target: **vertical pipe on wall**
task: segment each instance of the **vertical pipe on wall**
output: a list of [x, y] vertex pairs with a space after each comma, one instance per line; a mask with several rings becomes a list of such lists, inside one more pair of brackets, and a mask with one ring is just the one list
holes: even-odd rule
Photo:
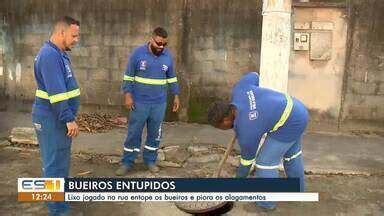
[[350, 71], [353, 70], [350, 65], [353, 43], [353, 37], [355, 25], [355, 19], [352, 14], [352, 7], [351, 0], [346, 0], [347, 8], [347, 29], [346, 50], [346, 57], [344, 67], [344, 71], [342, 81], [341, 97], [340, 102], [340, 106], [338, 118], [337, 130], [339, 131], [341, 130], [341, 126], [344, 119], [345, 107], [345, 100], [347, 92], [348, 78], [348, 72], [352, 72]]

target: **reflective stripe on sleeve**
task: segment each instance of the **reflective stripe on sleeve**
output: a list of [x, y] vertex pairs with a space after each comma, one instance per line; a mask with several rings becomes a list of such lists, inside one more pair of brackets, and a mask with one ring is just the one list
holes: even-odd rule
[[171, 78], [167, 79], [167, 83], [173, 83], [177, 82], [177, 78], [175, 77], [173, 78]]
[[138, 76], [133, 77], [125, 75], [124, 76], [124, 81], [133, 81], [144, 84], [151, 85], [166, 85], [168, 83], [173, 83], [177, 82], [177, 78], [175, 77], [167, 79], [155, 79], [145, 78]]
[[242, 158], [241, 157], [240, 162], [243, 166], [248, 166], [252, 164], [255, 160], [256, 159], [247, 160]]
[[126, 81], [134, 81], [134, 77], [129, 76], [125, 75], [124, 76], [123, 80]]
[[151, 85], [164, 85], [168, 82], [167, 81], [166, 79], [153, 79], [145, 78], [137, 76], [136, 75], [134, 79], [135, 81], [135, 82]]
[[37, 97], [49, 100], [51, 104], [59, 102], [70, 99], [76, 97], [80, 96], [80, 89], [74, 89], [74, 90], [66, 92], [53, 95], [49, 96], [47, 92], [40, 90], [36, 90], [36, 97]]
[[43, 91], [38, 89], [37, 91], [36, 89], [36, 95], [37, 97], [49, 100], [49, 97], [47, 92]]

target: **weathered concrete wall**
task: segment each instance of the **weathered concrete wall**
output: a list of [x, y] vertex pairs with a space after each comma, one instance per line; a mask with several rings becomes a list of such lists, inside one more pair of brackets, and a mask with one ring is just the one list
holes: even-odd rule
[[144, 43], [149, 39], [151, 31], [154, 27], [160, 25], [165, 27], [171, 33], [170, 48], [175, 56], [176, 64], [180, 65], [178, 54], [178, 47], [180, 35], [182, 33], [180, 24], [183, 7], [183, 2], [175, 0], [163, 1], [153, 1], [149, 0], [139, 1], [126, 1], [122, 0], [106, 1], [71, 1], [67, 0], [55, 1], [44, 0], [38, 1], [9, 0], [0, 6], [4, 25], [9, 28], [4, 30], [10, 35], [5, 42], [7, 50], [5, 54], [7, 58], [5, 62], [7, 79], [7, 88], [6, 94], [9, 98], [27, 102], [33, 100], [34, 96], [35, 83], [33, 75], [33, 59], [44, 41], [48, 39], [52, 23], [54, 19], [63, 15], [69, 15], [81, 20], [81, 40], [78, 47], [70, 53], [78, 81], [82, 91], [82, 104], [92, 104], [100, 106], [111, 105], [121, 105], [122, 99], [120, 88], [123, 74], [129, 53], [137, 46]]
[[349, 28], [349, 34], [348, 45], [349, 51], [347, 55], [347, 66], [344, 87], [345, 95], [342, 100], [342, 114], [341, 123], [344, 128], [358, 128], [363, 129], [369, 126], [384, 128], [384, 30], [383, 26], [384, 14], [384, 1], [378, 0], [369, 0], [365, 1], [353, 0], [350, 3], [349, 19], [350, 17]]
[[205, 113], [208, 106], [214, 99], [229, 99], [231, 89], [233, 85], [244, 72], [249, 71], [258, 71], [259, 67], [261, 36], [261, 2], [249, 0], [243, 1], [224, 1], [216, 0], [212, 1], [196, 0], [191, 2], [189, 13], [189, 20], [188, 25], [189, 33], [184, 44], [189, 43], [188, 53], [187, 72], [189, 76], [190, 86], [189, 116], [192, 121], [205, 121], [206, 117]]
[[216, 0], [212, 1], [196, 0], [113, 0], [109, 1], [99, 0], [76, 1], [64, 0], [55, 1], [43, 0], [36, 1], [18, 0], [3, 0], [0, 6], [1, 23], [0, 28], [8, 36], [3, 38], [6, 59], [0, 65], [5, 71], [1, 78], [6, 80], [6, 94], [9, 99], [18, 101], [18, 107], [25, 107], [29, 110], [29, 103], [33, 100], [35, 86], [33, 74], [33, 59], [44, 41], [48, 39], [52, 20], [63, 15], [69, 15], [81, 20], [81, 40], [78, 47], [70, 53], [77, 78], [82, 91], [82, 107], [84, 111], [92, 105], [92, 109], [109, 106], [121, 108], [122, 98], [120, 87], [128, 56], [135, 47], [146, 42], [149, 38], [152, 29], [159, 25], [165, 27], [170, 33], [170, 48], [175, 58], [176, 68], [182, 91], [181, 98], [182, 106], [178, 116], [169, 114], [168, 119], [176, 119], [196, 121], [204, 121], [207, 102], [216, 98], [229, 97], [230, 86], [247, 70], [258, 70], [260, 46], [261, 24], [261, 2], [250, 0], [237, 1], [233, 0]]
[[[259, 71], [261, 32], [261, 1], [251, 0], [183, 0], [109, 0], [88, 0], [80, 1], [60, 0], [56, 1], [42, 0], [3, 0], [0, 5], [0, 104], [4, 105], [5, 97], [10, 101], [16, 101], [18, 110], [29, 110], [34, 96], [33, 60], [43, 42], [49, 38], [49, 32], [53, 19], [63, 15], [69, 15], [81, 20], [81, 43], [71, 54], [75, 71], [82, 91], [82, 111], [115, 107], [118, 111], [122, 111], [122, 96], [120, 90], [121, 81], [128, 56], [134, 47], [148, 41], [152, 27], [162, 25], [170, 32], [170, 48], [175, 58], [176, 68], [182, 91], [181, 95], [182, 107], [178, 115], [168, 113], [168, 120], [187, 120], [195, 122], [205, 122], [205, 109], [212, 100], [229, 98], [231, 88], [244, 71]], [[320, 113], [325, 113], [327, 118], [339, 118], [341, 127], [367, 122], [382, 126], [384, 121], [384, 62], [384, 32], [380, 25], [383, 18], [384, 1], [372, 0], [365, 1], [351, 0], [347, 9], [350, 13], [344, 17], [342, 12], [329, 12], [335, 20], [335, 27], [340, 26], [340, 31], [333, 34], [332, 38], [337, 41], [345, 36], [345, 27], [340, 21], [348, 18], [348, 34], [344, 77], [341, 67], [342, 58], [338, 55], [332, 57], [337, 69], [331, 67], [329, 63], [311, 63], [310, 68], [317, 68], [315, 74], [307, 71], [301, 66], [290, 75], [288, 85], [291, 92]], [[326, 19], [320, 12], [314, 12], [301, 17], [306, 20], [308, 17]], [[343, 50], [342, 44], [338, 42], [337, 53]], [[338, 4], [341, 0], [330, 1]], [[299, 86], [306, 86], [305, 90]]]
[[[323, 123], [327, 122], [336, 127], [331, 130], [337, 129], [337, 124], [339, 116], [340, 106], [342, 95], [342, 88], [345, 63], [346, 49], [347, 29], [346, 8], [330, 7], [320, 7], [316, 6], [310, 7], [309, 5], [305, 7], [294, 7], [293, 12], [293, 19], [294, 33], [308, 33], [310, 38], [306, 41], [310, 43], [307, 50], [293, 50], [294, 46], [292, 43], [288, 89], [290, 93], [303, 101], [310, 110], [312, 122]], [[311, 52], [324, 57], [324, 59], [316, 58], [311, 58]], [[325, 47], [318, 46], [323, 44]]]

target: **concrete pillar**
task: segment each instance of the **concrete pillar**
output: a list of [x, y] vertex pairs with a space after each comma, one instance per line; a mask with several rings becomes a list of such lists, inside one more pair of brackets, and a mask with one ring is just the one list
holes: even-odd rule
[[263, 9], [262, 13], [263, 17], [262, 32], [261, 57], [260, 64], [260, 86], [270, 88], [282, 92], [287, 92], [289, 63], [291, 26], [291, 0], [263, 0]]
[[5, 37], [4, 33], [0, 24], [0, 110], [4, 110], [6, 107], [6, 99], [5, 95], [6, 81], [6, 75], [5, 70], [6, 70], [4, 58], [4, 42], [3, 37]]

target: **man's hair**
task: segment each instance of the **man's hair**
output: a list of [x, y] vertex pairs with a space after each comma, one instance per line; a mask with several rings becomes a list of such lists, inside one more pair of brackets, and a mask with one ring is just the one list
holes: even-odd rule
[[156, 27], [153, 31], [153, 36], [158, 36], [163, 38], [167, 38], [168, 37], [168, 33], [167, 32], [164, 28], [160, 27]]
[[69, 16], [63, 16], [56, 20], [55, 25], [60, 24], [64, 24], [68, 25], [68, 26], [73, 24], [74, 25], [80, 26], [80, 22], [77, 20]]
[[53, 25], [52, 34], [56, 32], [63, 30], [61, 29], [66, 29], [67, 27], [71, 25], [75, 25], [80, 26], [80, 22], [69, 16], [63, 16], [56, 20], [55, 24]]
[[56, 20], [53, 27], [53, 33], [58, 31], [64, 28], [64, 29], [71, 25], [75, 25], [80, 26], [80, 22], [77, 20], [71, 17], [67, 16], [63, 16]]
[[230, 115], [232, 106], [230, 103], [223, 101], [217, 101], [213, 103], [212, 103], [208, 109], [208, 115], [207, 117], [208, 123], [212, 125], [212, 126], [216, 126], [221, 123], [223, 122], [224, 118]]

